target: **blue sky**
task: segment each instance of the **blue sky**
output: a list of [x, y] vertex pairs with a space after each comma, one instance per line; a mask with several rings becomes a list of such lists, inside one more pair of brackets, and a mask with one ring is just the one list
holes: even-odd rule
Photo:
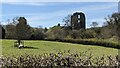
[[51, 27], [58, 24], [58, 23], [63, 24], [65, 24], [62, 21], [64, 17], [68, 15], [68, 14], [72, 14], [76, 12], [81, 12], [85, 13], [86, 17], [86, 24], [87, 28], [91, 26], [89, 25], [94, 21], [98, 22], [99, 26], [101, 26], [105, 20], [104, 18], [108, 16], [109, 15], [110, 15], [115, 12], [118, 12], [118, 3], [116, 2], [33, 2], [35, 3], [29, 2], [8, 2], [6, 3], [2, 3], [2, 15], [0, 15], [0, 20], [2, 24], [7, 24], [7, 20], [10, 19], [11, 21], [14, 17], [21, 16], [26, 18], [30, 26], [35, 27], [41, 26], [44, 27]]

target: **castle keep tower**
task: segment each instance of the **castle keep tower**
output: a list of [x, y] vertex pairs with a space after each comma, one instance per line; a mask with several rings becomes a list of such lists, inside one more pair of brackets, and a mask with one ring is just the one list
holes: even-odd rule
[[85, 24], [86, 26], [85, 21], [85, 17], [84, 13], [80, 12], [78, 12], [74, 13], [71, 17], [71, 25], [72, 29], [78, 30], [81, 29], [85, 29], [86, 28]]

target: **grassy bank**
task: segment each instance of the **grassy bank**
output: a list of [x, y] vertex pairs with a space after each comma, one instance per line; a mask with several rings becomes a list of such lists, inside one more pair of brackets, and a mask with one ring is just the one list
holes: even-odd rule
[[111, 55], [113, 56], [118, 54], [118, 49], [112, 48], [103, 47], [99, 46], [86, 45], [80, 44], [75, 44], [62, 42], [48, 41], [34, 40], [36, 41], [30, 40], [28, 40], [24, 41], [26, 47], [27, 46], [28, 48], [19, 49], [14, 47], [14, 44], [15, 40], [2, 40], [2, 52], [3, 56], [14, 56], [12, 55], [18, 56], [27, 54], [30, 55], [37, 55], [47, 53], [52, 53], [61, 52], [59, 51], [63, 52], [67, 52], [69, 51], [71, 53], [79, 52], [83, 52], [87, 51], [88, 53], [92, 52], [93, 56], [102, 56], [103, 54], [106, 55]]

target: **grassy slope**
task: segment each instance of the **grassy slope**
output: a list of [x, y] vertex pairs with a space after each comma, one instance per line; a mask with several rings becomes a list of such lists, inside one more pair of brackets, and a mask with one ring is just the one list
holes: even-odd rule
[[29, 41], [25, 41], [25, 46], [39, 48], [37, 49], [28, 48], [20, 49], [12, 47], [14, 46], [14, 41], [16, 40], [2, 40], [2, 54], [5, 56], [9, 56], [16, 55], [14, 56], [24, 55], [25, 53], [28, 54], [32, 54], [36, 55], [45, 53], [58, 52], [59, 50], [64, 51], [68, 51], [69, 49], [71, 53], [72, 51], [72, 53], [77, 51], [78, 52], [84, 52], [89, 50], [88, 54], [90, 52], [92, 52], [94, 56], [102, 56], [103, 54], [108, 55], [114, 55], [118, 54], [118, 49], [110, 48], [103, 47], [97, 46], [93, 46], [78, 44], [65, 43], [59, 42], [44, 41], [31, 41], [33, 40]]

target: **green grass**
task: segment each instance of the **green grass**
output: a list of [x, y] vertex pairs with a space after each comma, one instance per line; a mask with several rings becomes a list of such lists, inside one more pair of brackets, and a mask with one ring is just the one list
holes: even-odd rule
[[25, 46], [29, 47], [33, 47], [37, 49], [30, 48], [26, 48], [20, 49], [14, 47], [14, 41], [16, 40], [2, 40], [2, 55], [5, 56], [11, 56], [13, 55], [18, 56], [27, 54], [32, 55], [37, 55], [45, 53], [53, 53], [51, 52], [55, 53], [61, 51], [63, 52], [66, 51], [70, 50], [71, 53], [75, 53], [76, 51], [79, 52], [83, 52], [87, 51], [89, 52], [87, 53], [92, 52], [93, 56], [102, 56], [103, 54], [106, 55], [111, 55], [113, 56], [118, 54], [118, 49], [104, 47], [98, 46], [87, 45], [79, 44], [66, 43], [60, 42], [44, 41], [38, 40], [34, 40], [36, 41], [30, 40], [24, 41], [25, 45]]

